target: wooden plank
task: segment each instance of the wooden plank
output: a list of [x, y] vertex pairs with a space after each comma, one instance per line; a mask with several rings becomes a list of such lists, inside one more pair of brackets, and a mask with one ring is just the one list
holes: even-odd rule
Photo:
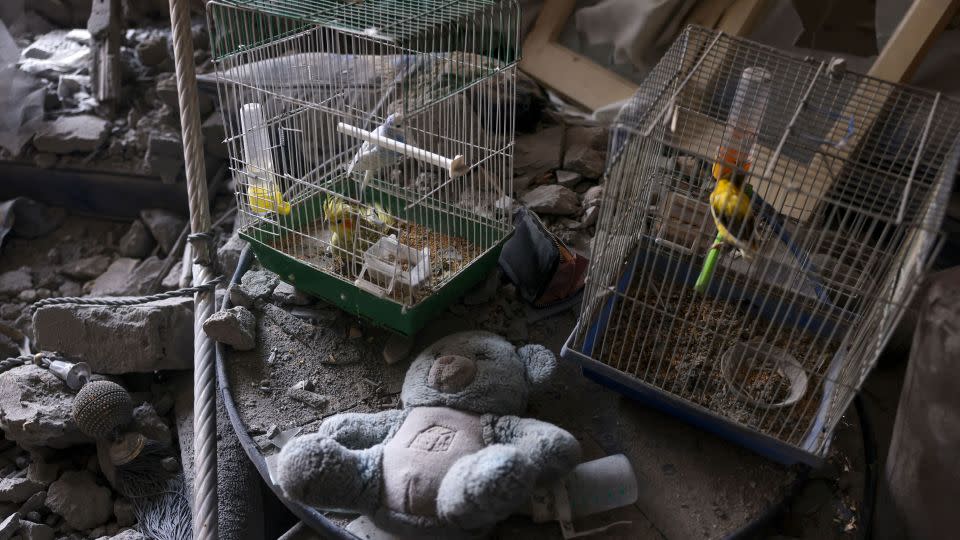
[[575, 8], [575, 0], [553, 0], [544, 4], [533, 29], [525, 40], [520, 68], [530, 76], [574, 102], [592, 111], [614, 102], [630, 98], [636, 91], [637, 85], [609, 70], [588, 58], [554, 42]]
[[925, 56], [929, 48], [955, 14], [960, 4], [959, 0], [915, 0], [877, 58], [868, 74], [873, 77], [893, 82], [908, 82], [920, 62]]
[[708, 28], [715, 28], [721, 18], [727, 10], [736, 0], [702, 0], [693, 7], [684, 24], [702, 26]]
[[617, 101], [630, 98], [638, 88], [636, 84], [619, 76], [587, 58], [555, 43], [549, 43], [542, 46], [532, 59], [526, 52], [521, 67], [527, 74], [571, 100], [591, 111]]

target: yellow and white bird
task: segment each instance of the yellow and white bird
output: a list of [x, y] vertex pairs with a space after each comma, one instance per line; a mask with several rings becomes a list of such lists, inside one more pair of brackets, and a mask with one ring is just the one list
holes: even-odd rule
[[371, 207], [365, 207], [361, 210], [352, 205], [342, 198], [328, 195], [323, 204], [324, 217], [332, 233], [330, 243], [333, 248], [350, 252], [357, 248], [357, 241], [362, 239], [369, 245], [376, 241], [378, 237], [389, 233], [390, 229], [395, 228], [396, 218], [388, 213], [378, 202]]
[[730, 149], [722, 152], [712, 167], [712, 173], [717, 183], [710, 195], [710, 204], [711, 214], [719, 233], [718, 238], [720, 244], [727, 244], [737, 249], [749, 261], [758, 250], [756, 223], [751, 200], [752, 192], [751, 186], [745, 182], [750, 163], [740, 159], [736, 150]]

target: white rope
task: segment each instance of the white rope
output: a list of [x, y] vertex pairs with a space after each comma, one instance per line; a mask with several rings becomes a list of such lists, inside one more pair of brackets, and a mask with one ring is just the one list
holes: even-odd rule
[[[189, 0], [170, 0], [172, 36], [189, 202], [193, 260], [200, 267], [194, 278], [195, 284], [208, 282], [214, 275], [211, 266], [214, 255], [208, 233], [211, 224], [206, 181], [192, 40]], [[214, 344], [202, 330], [202, 324], [214, 311], [215, 291], [207, 289], [195, 294], [194, 351], [194, 425], [193, 538], [197, 540], [213, 540], [217, 538], [217, 493], [215, 371]]]

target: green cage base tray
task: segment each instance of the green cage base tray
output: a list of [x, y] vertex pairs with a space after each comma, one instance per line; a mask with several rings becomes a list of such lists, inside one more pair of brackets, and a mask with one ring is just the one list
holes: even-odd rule
[[353, 284], [316, 269], [261, 242], [249, 235], [242, 233], [239, 235], [248, 242], [262, 266], [276, 273], [281, 279], [300, 290], [337, 306], [347, 312], [404, 335], [412, 336], [474, 286], [486, 277], [496, 264], [505, 239], [497, 243], [443, 286], [415, 305], [407, 308], [387, 298], [383, 298], [359, 288]]

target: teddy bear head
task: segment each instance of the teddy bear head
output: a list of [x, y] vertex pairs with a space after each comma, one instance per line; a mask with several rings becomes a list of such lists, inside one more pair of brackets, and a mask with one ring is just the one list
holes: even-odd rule
[[519, 415], [526, 410], [530, 388], [548, 382], [556, 368], [556, 357], [541, 345], [527, 345], [518, 349], [501, 336], [487, 332], [475, 331], [455, 334], [439, 340], [424, 350], [412, 363], [405, 377], [400, 400], [405, 408], [422, 406], [447, 407], [480, 414]]

